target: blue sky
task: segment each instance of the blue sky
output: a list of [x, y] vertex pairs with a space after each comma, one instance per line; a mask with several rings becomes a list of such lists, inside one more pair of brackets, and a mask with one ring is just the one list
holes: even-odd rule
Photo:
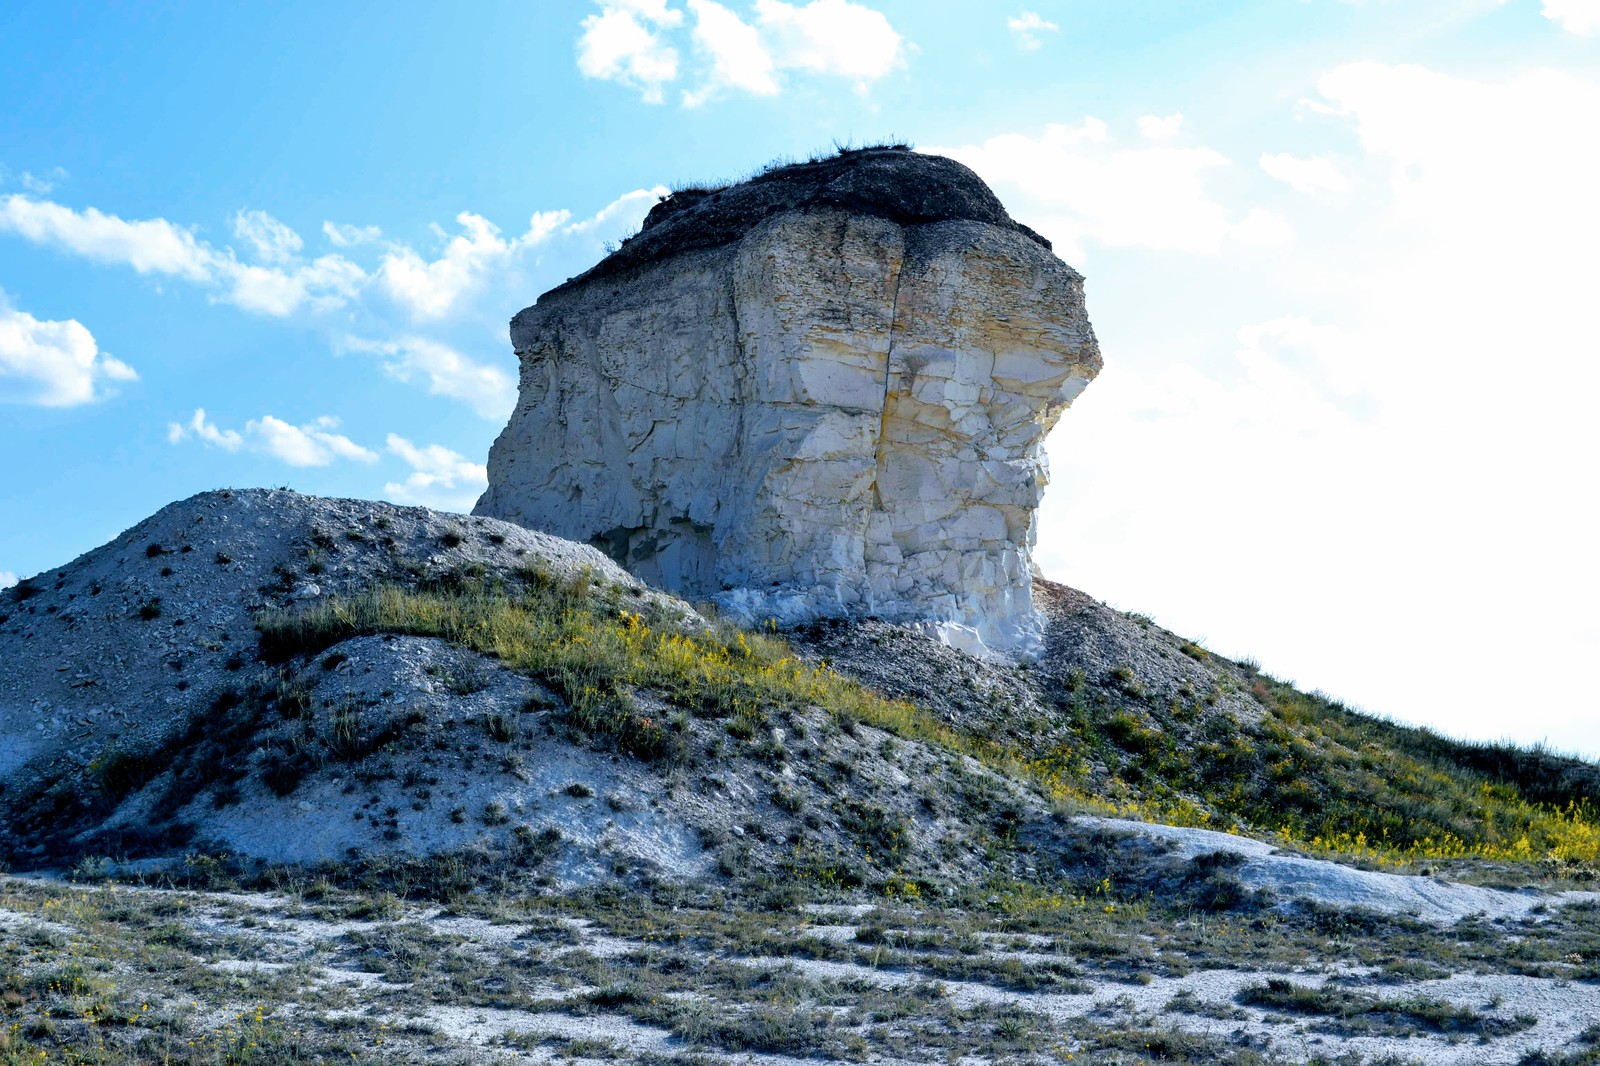
[[775, 158], [892, 136], [963, 159], [1088, 277], [1088, 301], [1108, 365], [1050, 439], [1054, 481], [1041, 516], [1038, 558], [1047, 574], [1370, 709], [1463, 735], [1538, 740], [1600, 756], [1600, 709], [1583, 667], [1600, 659], [1595, 509], [1600, 268], [1600, 0], [952, 3], [827, 0], [616, 0], [606, 3], [83, 4], [10, 2], [0, 14], [0, 581], [62, 564], [172, 500], [219, 485], [287, 485], [303, 491], [469, 508], [516, 388], [505, 322], [546, 288], [591, 265], [672, 184], [737, 177]]

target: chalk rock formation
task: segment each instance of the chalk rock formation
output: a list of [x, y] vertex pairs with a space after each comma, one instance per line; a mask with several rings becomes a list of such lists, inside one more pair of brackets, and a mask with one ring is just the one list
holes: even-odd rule
[[1062, 411], [1099, 370], [1102, 361], [1084, 309], [1081, 276], [1051, 253], [1048, 242], [1012, 220], [978, 176], [952, 160], [894, 149], [874, 149], [777, 169], [727, 189], [682, 191], [656, 205], [639, 234], [589, 272], [544, 295], [512, 320], [511, 337], [521, 362], [520, 403], [489, 455], [489, 487], [475, 511], [598, 546], [644, 581], [690, 597], [712, 599], [747, 621], [858, 614], [931, 621], [958, 644], [1025, 650], [1038, 642], [1031, 590], [1035, 511], [1048, 477], [1042, 441]]

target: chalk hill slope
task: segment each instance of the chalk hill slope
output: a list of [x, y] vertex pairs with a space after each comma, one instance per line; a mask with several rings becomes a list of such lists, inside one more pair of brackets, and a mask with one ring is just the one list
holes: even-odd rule
[[[1462, 743], [1371, 718], [1302, 692], [1063, 586], [1040, 581], [1046, 653], [1030, 666], [967, 655], [909, 626], [874, 620], [816, 622], [781, 634], [738, 629], [640, 583], [594, 549], [491, 520], [273, 490], [209, 492], [169, 506], [103, 547], [0, 597], [0, 860], [19, 870], [187, 861], [413, 871], [411, 885], [478, 885], [499, 874], [525, 885], [667, 880], [749, 887], [787, 883], [933, 893], [997, 882], [1066, 890], [1104, 862], [1106, 826], [1070, 814], [1122, 815], [1255, 833], [1281, 844], [1387, 862], [1488, 861], [1583, 880], [1595, 872], [1597, 768], [1544, 752]], [[1150, 865], [1129, 881], [1238, 906], [1246, 893], [1155, 833], [1129, 852]], [[1246, 887], [1274, 887], [1266, 871]]]

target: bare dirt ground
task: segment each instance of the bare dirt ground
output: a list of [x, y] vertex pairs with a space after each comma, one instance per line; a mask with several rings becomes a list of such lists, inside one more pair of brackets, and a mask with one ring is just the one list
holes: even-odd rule
[[0, 1061], [175, 1062], [883, 1062], [1095, 1062], [1586, 1063], [1600, 1060], [1599, 932], [1593, 902], [1500, 920], [1472, 917], [1446, 927], [1361, 912], [1168, 916], [1156, 906], [1107, 903], [1097, 896], [1062, 899], [993, 896], [962, 907], [858, 899], [733, 909], [714, 892], [474, 899], [444, 908], [300, 883], [269, 892], [205, 892], [8, 877], [0, 881], [0, 973], [4, 973]]

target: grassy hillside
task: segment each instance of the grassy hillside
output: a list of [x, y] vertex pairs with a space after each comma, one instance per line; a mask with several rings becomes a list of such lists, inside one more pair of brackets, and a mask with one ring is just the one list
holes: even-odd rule
[[[1468, 744], [1360, 714], [1149, 627], [1148, 641], [1171, 640], [1208, 684], [1185, 683], [1175, 692], [1147, 689], [1131, 667], [1116, 666], [1100, 675], [1084, 668], [1029, 679], [1050, 720], [1008, 728], [956, 726], [911, 701], [889, 699], [802, 656], [776, 633], [756, 634], [724, 624], [697, 633], [659, 612], [644, 616], [620, 589], [556, 581], [531, 570], [506, 583], [470, 575], [416, 589], [389, 587], [259, 619], [263, 650], [270, 658], [315, 653], [353, 635], [387, 633], [434, 636], [486, 653], [548, 685], [565, 700], [564, 722], [572, 733], [647, 760], [714, 759], [685, 745], [689, 716], [722, 720], [733, 743], [766, 743], [777, 714], [817, 706], [844, 723], [862, 722], [975, 757], [995, 769], [1028, 779], [1047, 797], [1104, 812], [1272, 835], [1311, 850], [1365, 857], [1383, 863], [1470, 857], [1546, 865], [1565, 875], [1591, 876], [1600, 854], [1596, 767], [1536, 750]], [[646, 714], [634, 696], [643, 690], [665, 699], [673, 714]], [[1250, 716], [1229, 712], [1225, 695], [1253, 700]]]
[[[1355, 712], [1328, 698], [1306, 693], [1248, 667], [1235, 667], [1262, 714], [1250, 723], [1203, 712], [1204, 700], [1161, 703], [1128, 696], [1113, 700], [1069, 696], [1063, 709], [1072, 739], [1038, 755], [1033, 766], [1060, 789], [1075, 791], [1134, 815], [1181, 824], [1212, 825], [1268, 833], [1313, 850], [1362, 855], [1380, 862], [1471, 857], [1556, 863], [1581, 875], [1600, 858], [1600, 811], [1594, 766], [1545, 752], [1502, 744], [1472, 744]], [[1085, 768], [1085, 753], [1098, 754], [1109, 770], [1098, 774]]]

